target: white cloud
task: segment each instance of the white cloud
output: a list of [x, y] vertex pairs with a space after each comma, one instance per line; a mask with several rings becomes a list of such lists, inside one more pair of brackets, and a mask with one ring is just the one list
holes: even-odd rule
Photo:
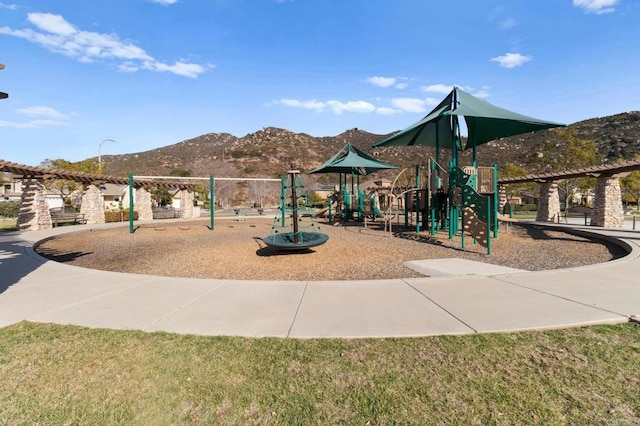
[[170, 5], [174, 4], [179, 0], [151, 0], [155, 3], [163, 5]]
[[449, 94], [453, 89], [453, 85], [437, 84], [433, 84], [435, 85], [423, 86], [420, 88], [423, 92], [432, 93]]
[[401, 90], [408, 87], [408, 83], [403, 81], [408, 79], [405, 77], [387, 77], [375, 76], [366, 79], [366, 82], [374, 86], [383, 88], [394, 87]]
[[35, 31], [31, 29], [15, 30], [8, 27], [0, 27], [0, 33], [21, 38], [41, 46], [52, 52], [75, 58], [81, 62], [88, 63], [96, 60], [113, 61], [117, 69], [127, 72], [134, 72], [140, 69], [145, 69], [160, 72], [168, 72], [185, 77], [194, 78], [206, 71], [204, 67], [198, 64], [188, 63], [182, 60], [176, 62], [172, 65], [166, 64], [155, 59], [141, 48], [130, 42], [122, 41], [116, 34], [105, 34], [79, 30], [61, 16], [48, 13], [29, 13], [28, 20], [40, 31]]
[[573, 5], [583, 9], [585, 13], [603, 14], [615, 12], [614, 6], [617, 5], [619, 0], [573, 0]]
[[0, 9], [4, 8], [7, 9], [14, 10], [18, 9], [18, 5], [14, 4], [10, 4], [0, 3]]
[[396, 84], [397, 79], [393, 77], [385, 77], [376, 76], [372, 77], [366, 79], [367, 82], [375, 86], [380, 87], [387, 88], [385, 87], [390, 87]]
[[197, 78], [198, 75], [204, 72], [204, 68], [200, 65], [187, 63], [181, 61], [176, 63], [172, 65], [168, 65], [157, 61], [145, 61], [142, 68], [146, 69], [163, 72], [170, 72], [179, 75], [191, 78]]
[[26, 122], [16, 122], [6, 121], [0, 120], [0, 127], [13, 128], [19, 129], [34, 128], [57, 127], [62, 127], [70, 125], [68, 122], [52, 120], [34, 120]]
[[318, 112], [323, 112], [326, 108], [330, 108], [337, 116], [344, 112], [365, 113], [370, 113], [376, 111], [376, 107], [371, 103], [364, 101], [353, 101], [343, 102], [335, 100], [331, 100], [324, 102], [314, 100], [306, 101], [302, 101], [290, 99], [282, 99], [274, 103], [290, 107], [314, 110]]
[[34, 106], [30, 107], [22, 108], [16, 110], [16, 113], [27, 116], [32, 117], [46, 117], [51, 119], [64, 120], [68, 120], [69, 116], [58, 111], [53, 108], [45, 106]]
[[364, 101], [351, 101], [344, 103], [340, 101], [331, 100], [326, 102], [327, 105], [332, 108], [333, 112], [338, 115], [345, 111], [349, 112], [362, 113], [368, 113], [372, 112], [376, 109], [374, 105], [368, 102]]
[[423, 99], [413, 98], [396, 98], [391, 100], [392, 106], [399, 110], [412, 113], [416, 113], [427, 112], [425, 107], [426, 103]]
[[67, 126], [71, 123], [68, 122], [70, 116], [50, 107], [44, 106], [32, 106], [15, 110], [16, 114], [27, 116], [35, 119], [28, 121], [0, 121], [0, 127], [23, 129], [36, 128], [59, 127]]
[[325, 103], [314, 100], [306, 101], [302, 102], [297, 100], [287, 99], [283, 99], [276, 102], [289, 107], [291, 107], [314, 110], [318, 112], [322, 112], [326, 107]]
[[500, 29], [505, 30], [507, 30], [517, 26], [517, 22], [515, 19], [511, 18], [507, 18], [502, 20], [498, 23]]
[[491, 58], [491, 60], [499, 63], [501, 67], [510, 68], [518, 67], [531, 60], [533, 57], [526, 55], [522, 55], [518, 53], [505, 53], [507, 54], [497, 57]]

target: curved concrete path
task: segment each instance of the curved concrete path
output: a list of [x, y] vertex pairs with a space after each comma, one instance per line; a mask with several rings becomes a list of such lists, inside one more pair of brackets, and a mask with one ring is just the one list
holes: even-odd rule
[[319, 281], [248, 281], [175, 278], [105, 272], [66, 265], [46, 260], [33, 252], [33, 244], [45, 238], [67, 232], [92, 229], [96, 225], [78, 225], [42, 231], [2, 233], [0, 237], [0, 326], [6, 326], [23, 320], [119, 329], [131, 329], [207, 335], [270, 336], [295, 338], [417, 336], [498, 332], [604, 323], [622, 323], [640, 314], [640, 232], [571, 226], [620, 240], [632, 250], [628, 256], [611, 262], [572, 269], [537, 272], [500, 273], [478, 270], [478, 275], [362, 281], [323, 282]]

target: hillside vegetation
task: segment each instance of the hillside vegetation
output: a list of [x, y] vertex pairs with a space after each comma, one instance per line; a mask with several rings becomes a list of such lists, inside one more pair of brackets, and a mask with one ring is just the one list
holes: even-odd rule
[[[404, 147], [372, 148], [374, 144], [391, 135], [378, 135], [354, 128], [336, 136], [316, 137], [279, 128], [269, 127], [240, 137], [225, 133], [209, 133], [168, 146], [148, 151], [128, 154], [103, 156], [103, 161], [107, 166], [104, 171], [109, 175], [122, 176], [130, 172], [140, 175], [167, 175], [177, 170], [186, 171], [193, 176], [207, 176], [211, 174], [222, 177], [278, 177], [285, 173], [292, 164], [305, 173], [326, 161], [348, 142], [382, 161], [396, 165], [402, 168], [425, 163], [428, 156], [434, 156], [433, 149], [426, 147]], [[640, 112], [636, 111], [582, 121], [568, 126], [574, 129], [577, 137], [594, 141], [604, 162], [633, 159], [640, 155]], [[557, 130], [552, 129], [501, 139], [478, 147], [478, 163], [482, 166], [511, 163], [533, 172], [540, 168], [539, 159], [543, 146], [563, 144]], [[398, 171], [376, 172], [375, 178], [392, 178]], [[470, 163], [470, 152], [466, 151], [461, 156], [461, 163]], [[449, 152], [442, 152], [442, 163], [448, 162]], [[317, 176], [318, 181], [326, 181], [331, 178], [325, 176]]]

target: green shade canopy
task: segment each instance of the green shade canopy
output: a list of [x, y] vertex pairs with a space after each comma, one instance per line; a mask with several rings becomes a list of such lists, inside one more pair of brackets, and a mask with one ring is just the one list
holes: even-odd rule
[[386, 163], [380, 162], [348, 143], [329, 160], [317, 168], [309, 172], [309, 174], [320, 173], [345, 173], [349, 174], [353, 173], [357, 175], [367, 175], [376, 171], [386, 169], [396, 169], [399, 167]]
[[[564, 126], [564, 124], [542, 120], [513, 112], [493, 105], [483, 100], [477, 98], [455, 87], [447, 97], [426, 116], [418, 122], [396, 134], [374, 145], [373, 147], [423, 145], [449, 149], [466, 150], [499, 138], [551, 128]], [[468, 135], [466, 145], [462, 147], [462, 143], [456, 136], [458, 119], [462, 115], [467, 125]]]

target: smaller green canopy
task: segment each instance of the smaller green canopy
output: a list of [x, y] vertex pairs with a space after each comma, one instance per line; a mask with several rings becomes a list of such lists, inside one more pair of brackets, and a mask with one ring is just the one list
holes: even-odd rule
[[349, 174], [353, 173], [357, 175], [367, 175], [379, 170], [388, 169], [397, 169], [398, 167], [393, 165], [381, 162], [372, 157], [348, 143], [329, 160], [317, 168], [309, 172], [309, 174], [320, 173], [344, 173]]

